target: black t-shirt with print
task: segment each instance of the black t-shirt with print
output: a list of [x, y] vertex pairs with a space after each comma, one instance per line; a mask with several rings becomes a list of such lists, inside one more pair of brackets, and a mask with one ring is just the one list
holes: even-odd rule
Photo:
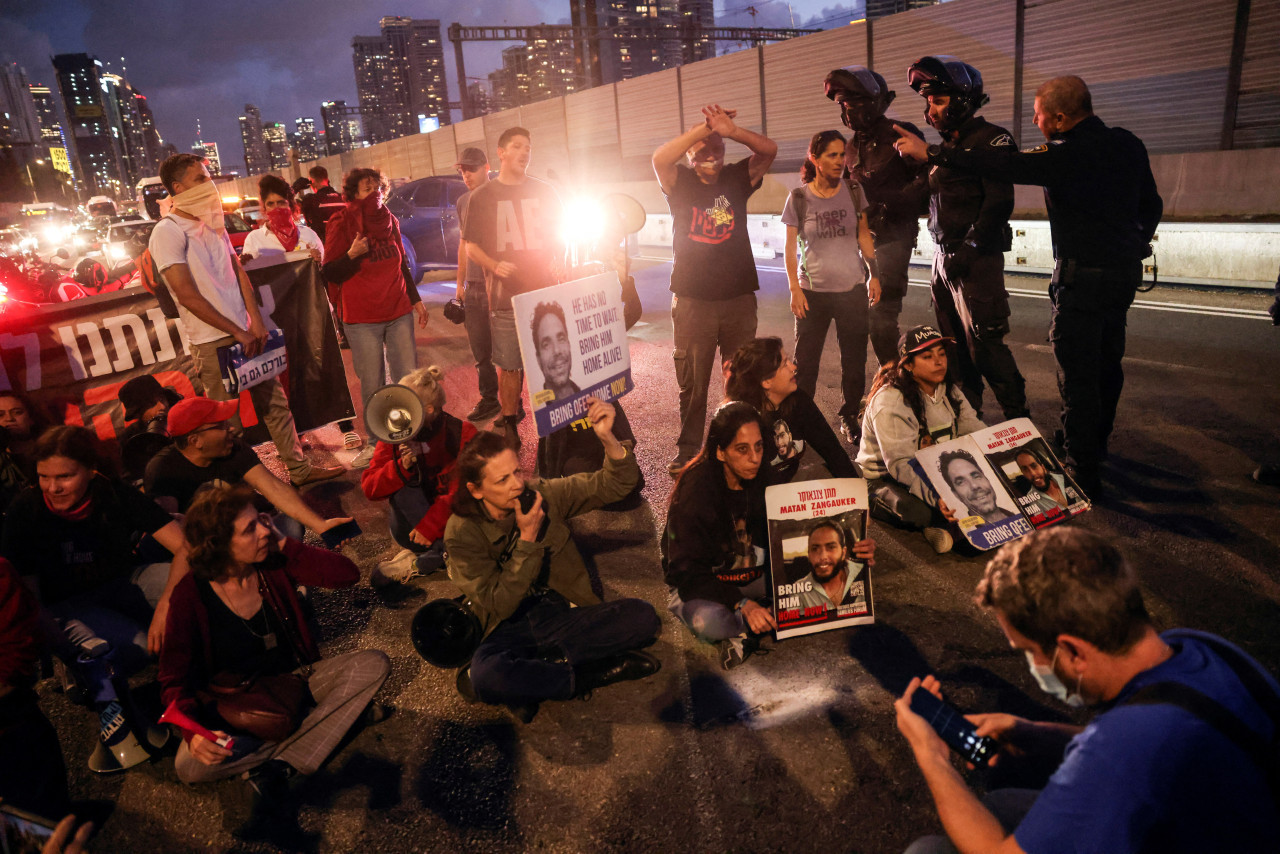
[[153, 498], [172, 497], [177, 501], [177, 512], [186, 512], [200, 487], [206, 484], [218, 482], [235, 485], [243, 482], [245, 474], [260, 463], [258, 456], [249, 446], [234, 440], [231, 453], [224, 457], [213, 460], [208, 467], [197, 466], [189, 460], [173, 445], [160, 451], [148, 464], [144, 479], [144, 491]]
[[725, 300], [758, 290], [758, 278], [747, 229], [747, 200], [761, 185], [751, 183], [748, 158], [723, 167], [716, 184], [704, 184], [690, 168], [677, 165], [675, 186], [667, 197], [673, 220], [673, 266], [670, 290], [676, 295], [708, 300]]

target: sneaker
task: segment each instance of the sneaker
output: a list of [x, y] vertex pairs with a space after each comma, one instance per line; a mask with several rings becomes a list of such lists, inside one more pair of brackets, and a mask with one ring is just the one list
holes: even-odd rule
[[760, 642], [758, 638], [750, 636], [739, 636], [722, 641], [717, 644], [720, 652], [721, 665], [724, 670], [732, 670], [741, 664], [759, 649]]
[[1280, 486], [1280, 465], [1272, 464], [1263, 464], [1253, 472], [1251, 476], [1254, 481], [1261, 485], [1274, 486]]
[[407, 549], [403, 549], [390, 560], [379, 563], [372, 572], [370, 578], [370, 585], [375, 588], [382, 588], [395, 583], [404, 583], [420, 575], [416, 565], [417, 554]]
[[481, 399], [465, 418], [466, 421], [478, 423], [488, 420], [501, 413], [500, 403], [495, 399]]
[[375, 445], [366, 445], [362, 451], [353, 458], [350, 464], [352, 469], [361, 469], [369, 466], [375, 451]]
[[365, 440], [357, 433], [353, 431], [348, 431], [342, 437], [344, 450], [358, 450], [365, 447]]
[[427, 551], [418, 555], [415, 559], [415, 566], [418, 574], [424, 577], [445, 569], [447, 561], [447, 555], [444, 548], [443, 539], [434, 542]]
[[850, 416], [841, 416], [839, 426], [840, 433], [845, 442], [856, 447], [860, 445], [861, 435], [861, 427], [859, 422], [854, 418]]
[[691, 458], [679, 452], [671, 461], [668, 466], [668, 471], [672, 478], [676, 478], [689, 462]]
[[923, 531], [923, 536], [937, 554], [943, 554], [951, 551], [954, 546], [954, 541], [952, 535], [947, 529], [934, 527], [926, 527]]

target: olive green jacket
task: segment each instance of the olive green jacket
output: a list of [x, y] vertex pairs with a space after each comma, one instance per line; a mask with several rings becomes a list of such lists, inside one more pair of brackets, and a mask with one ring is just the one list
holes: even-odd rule
[[583, 562], [565, 520], [624, 498], [639, 480], [639, 469], [631, 450], [624, 459], [616, 461], [606, 455], [603, 468], [597, 472], [532, 482], [528, 485], [543, 495], [543, 510], [549, 522], [544, 538], [533, 543], [520, 539], [514, 513], [502, 520], [465, 518], [454, 514], [448, 521], [444, 535], [450, 579], [461, 589], [487, 634], [516, 610], [539, 575], [545, 557], [551, 561], [546, 584], [575, 605], [597, 604], [600, 600], [593, 591]]

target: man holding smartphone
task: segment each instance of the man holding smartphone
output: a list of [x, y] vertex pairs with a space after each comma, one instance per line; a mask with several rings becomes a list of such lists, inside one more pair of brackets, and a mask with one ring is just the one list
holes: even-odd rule
[[1086, 530], [1062, 527], [1045, 530], [1005, 545], [988, 565], [976, 591], [976, 603], [992, 610], [1011, 647], [1025, 655], [1033, 677], [1043, 690], [1072, 707], [1088, 705], [1100, 711], [1086, 727], [1030, 721], [1004, 713], [969, 715], [978, 735], [994, 738], [1001, 748], [993, 763], [1039, 753], [1063, 758], [1043, 790], [997, 789], [980, 802], [952, 763], [946, 744], [911, 704], [920, 689], [942, 697], [937, 678], [913, 679], [896, 706], [898, 728], [908, 741], [931, 792], [947, 837], [926, 837], [911, 845], [908, 854], [972, 851], [1044, 854], [1051, 852], [1258, 852], [1274, 850], [1280, 819], [1267, 772], [1274, 767], [1280, 688], [1269, 674], [1236, 647], [1214, 636], [1188, 630], [1156, 631], [1145, 608], [1134, 569], [1107, 540]]

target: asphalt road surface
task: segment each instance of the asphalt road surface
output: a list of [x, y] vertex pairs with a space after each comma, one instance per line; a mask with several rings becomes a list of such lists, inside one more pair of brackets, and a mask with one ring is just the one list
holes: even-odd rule
[[[315, 594], [328, 654], [374, 646], [390, 654], [394, 670], [378, 700], [396, 707], [391, 719], [358, 732], [320, 772], [299, 785], [300, 828], [269, 841], [237, 841], [230, 832], [243, 818], [239, 780], [190, 789], [177, 781], [169, 758], [112, 777], [94, 777], [84, 765], [97, 733], [93, 717], [42, 682], [43, 703], [63, 738], [74, 794], [104, 821], [95, 851], [430, 851], [893, 852], [939, 827], [928, 792], [894, 723], [891, 703], [912, 676], [935, 672], [960, 707], [1067, 720], [1067, 710], [1037, 690], [1022, 655], [1009, 650], [993, 620], [970, 602], [983, 559], [934, 555], [921, 537], [873, 525], [879, 556], [873, 571], [876, 624], [768, 644], [770, 652], [729, 673], [667, 613], [656, 540], [665, 516], [678, 406], [672, 365], [667, 263], [640, 259], [635, 266], [646, 315], [630, 335], [635, 392], [622, 400], [638, 438], [647, 504], [628, 512], [592, 514], [575, 522], [575, 533], [605, 597], [640, 596], [658, 606], [665, 628], [654, 650], [664, 665], [656, 677], [599, 690], [590, 700], [546, 704], [531, 725], [520, 724], [499, 708], [468, 704], [453, 689], [454, 674], [427, 665], [413, 651], [406, 628], [419, 605], [455, 590], [442, 573], [383, 593], [367, 587], [368, 570], [394, 552], [380, 508], [363, 501], [354, 475], [310, 489], [308, 499], [331, 515], [356, 515], [367, 533], [344, 550], [360, 563], [366, 580], [353, 589]], [[1247, 477], [1260, 459], [1280, 460], [1280, 332], [1261, 316], [1267, 295], [1157, 289], [1131, 311], [1126, 385], [1101, 502], [1076, 523], [1112, 538], [1139, 567], [1149, 605], [1160, 627], [1187, 626], [1217, 632], [1243, 646], [1273, 671], [1280, 670], [1280, 490], [1258, 486]], [[1014, 354], [1026, 377], [1034, 420], [1047, 436], [1057, 424], [1057, 405], [1044, 279], [1011, 279]], [[447, 370], [450, 412], [466, 413], [477, 398], [463, 332], [434, 313], [419, 359]], [[779, 260], [761, 263], [760, 332], [793, 340], [784, 276]], [[834, 336], [822, 368], [817, 401], [833, 417], [839, 402]], [[334, 427], [313, 434], [314, 456], [350, 460]], [[912, 287], [902, 325], [931, 321], [927, 288]], [[443, 283], [422, 286], [428, 302], [442, 305], [453, 288]], [[972, 773], [976, 789], [1020, 782]], [[141, 696], [155, 695], [152, 670], [134, 680]], [[524, 462], [532, 468], [535, 436], [526, 420]]]

